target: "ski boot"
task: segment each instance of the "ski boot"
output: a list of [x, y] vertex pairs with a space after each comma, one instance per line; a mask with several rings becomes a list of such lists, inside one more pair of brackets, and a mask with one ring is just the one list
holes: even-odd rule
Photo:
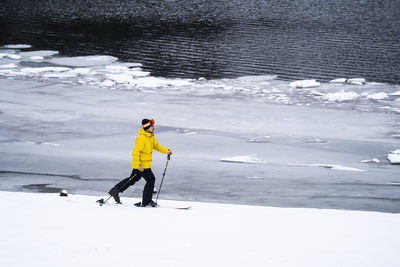
[[138, 207], [157, 207], [158, 205], [157, 203], [152, 200], [151, 201], [151, 202], [147, 204], [143, 204], [142, 202], [135, 203], [134, 205]]
[[122, 203], [119, 196], [119, 191], [116, 187], [112, 187], [114, 188], [110, 189], [109, 194], [113, 197], [116, 202], [116, 203], [121, 204], [122, 204]]

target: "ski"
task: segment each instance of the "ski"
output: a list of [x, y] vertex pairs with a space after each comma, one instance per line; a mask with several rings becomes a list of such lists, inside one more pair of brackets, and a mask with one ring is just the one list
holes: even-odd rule
[[[167, 206], [159, 205], [152, 207], [154, 206], [149, 206], [145, 207], [141, 206], [141, 202], [139, 202], [134, 204], [135, 207], [146, 208], [164, 208], [182, 210], [188, 210], [192, 208], [192, 206]], [[109, 206], [110, 204], [111, 206], [115, 205], [118, 206], [123, 204], [121, 203], [111, 203], [107, 201], [104, 201], [104, 199], [101, 199], [96, 201], [100, 206], [105, 205]]]
[[158, 205], [156, 206], [150, 206], [150, 205], [146, 207], [147, 206], [143, 207], [140, 202], [133, 204], [137, 207], [148, 208], [168, 208], [172, 209], [187, 210], [191, 209], [192, 206], [175, 206], [177, 207], [171, 206], [164, 206], [156, 204]]

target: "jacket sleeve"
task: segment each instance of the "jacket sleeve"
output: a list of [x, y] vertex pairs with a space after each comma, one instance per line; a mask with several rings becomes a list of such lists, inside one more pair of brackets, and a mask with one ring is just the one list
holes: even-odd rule
[[153, 145], [154, 149], [161, 153], [166, 154], [168, 154], [169, 151], [170, 150], [162, 146], [154, 139], [154, 143]]
[[140, 151], [144, 150], [143, 149], [144, 143], [141, 137], [139, 136], [138, 136], [135, 141], [135, 145], [133, 150], [132, 153], [132, 169], [138, 169], [138, 168], [140, 165]]

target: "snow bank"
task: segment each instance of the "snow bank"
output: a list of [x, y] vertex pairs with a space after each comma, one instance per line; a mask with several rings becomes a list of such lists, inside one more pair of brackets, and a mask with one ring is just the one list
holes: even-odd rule
[[387, 158], [391, 164], [400, 164], [400, 149], [396, 149], [398, 150], [392, 151], [387, 155]]
[[[388, 266], [400, 266], [398, 251], [400, 244], [400, 233], [397, 228], [400, 223], [400, 214], [390, 214], [371, 212], [307, 209], [278, 208], [202, 203], [187, 203], [193, 206], [191, 210], [179, 210], [167, 208], [138, 208], [132, 205], [137, 199], [122, 198], [123, 205], [112, 204], [100, 207], [95, 201], [98, 197], [71, 195], [67, 197], [61, 197], [56, 194], [43, 194], [0, 192], [0, 211], [2, 215], [0, 222], [0, 255], [2, 266], [13, 266], [24, 267], [39, 266], [43, 267], [124, 266], [202, 267], [207, 266], [266, 266], [283, 267], [296, 266], [319, 267], [360, 266], [365, 267]], [[179, 202], [160, 200], [161, 206], [183, 205]]]

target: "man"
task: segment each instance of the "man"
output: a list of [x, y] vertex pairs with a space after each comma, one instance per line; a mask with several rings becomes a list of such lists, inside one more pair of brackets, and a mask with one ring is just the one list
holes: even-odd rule
[[154, 149], [165, 154], [171, 155], [172, 151], [158, 144], [154, 136], [155, 123], [153, 119], [142, 119], [142, 128], [139, 129], [132, 155], [132, 172], [130, 176], [120, 182], [111, 189], [110, 189], [109, 193], [117, 203], [121, 204], [119, 193], [121, 193], [129, 187], [133, 185], [143, 177], [146, 182], [143, 193], [142, 202], [137, 204], [143, 206], [149, 206], [156, 207], [157, 203], [152, 200], [153, 190], [154, 192], [155, 177], [151, 169], [152, 153]]

